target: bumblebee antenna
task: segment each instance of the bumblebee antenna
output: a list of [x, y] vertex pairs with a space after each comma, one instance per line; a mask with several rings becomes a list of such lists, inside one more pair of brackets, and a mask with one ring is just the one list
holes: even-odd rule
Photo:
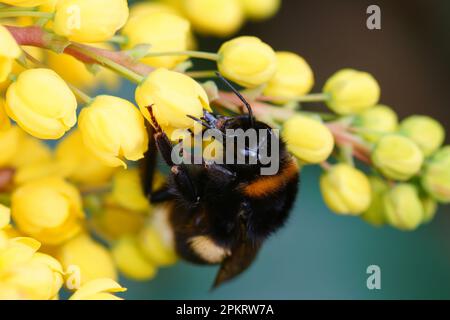
[[200, 119], [191, 115], [185, 115], [189, 118], [201, 124], [205, 127], [209, 129], [216, 129], [210, 125], [206, 123]]
[[248, 110], [249, 120], [252, 128], [253, 126], [254, 128], [254, 118], [252, 109], [250, 105], [242, 95], [237, 89], [233, 87], [233, 85], [218, 72], [215, 72], [216, 76], [228, 86], [232, 91], [243, 103], [247, 109]]

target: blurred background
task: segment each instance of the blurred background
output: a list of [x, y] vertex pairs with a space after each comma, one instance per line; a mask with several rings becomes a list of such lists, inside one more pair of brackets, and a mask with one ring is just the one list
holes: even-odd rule
[[[441, 207], [433, 222], [413, 232], [401, 232], [388, 227], [375, 228], [357, 218], [337, 216], [329, 211], [322, 202], [318, 185], [319, 168], [307, 167], [303, 170], [300, 194], [287, 226], [267, 241], [258, 258], [249, 270], [236, 280], [212, 292], [209, 289], [217, 271], [217, 267], [200, 267], [181, 262], [173, 267], [160, 269], [158, 276], [149, 282], [135, 282], [122, 278], [120, 283], [129, 288], [124, 297], [130, 299], [379, 299], [450, 299], [450, 206]], [[258, 36], [278, 50], [294, 51], [304, 57], [315, 71], [316, 86], [313, 92], [318, 92], [329, 75], [345, 66], [371, 72], [381, 85], [382, 94], [381, 102], [394, 108], [402, 118], [414, 113], [431, 115], [443, 123], [449, 136], [450, 115], [448, 99], [450, 80], [450, 0], [371, 1], [357, 0], [317, 0], [313, 1], [283, 0], [279, 14], [270, 20], [258, 23], [247, 23], [239, 34]], [[371, 3], [381, 6], [382, 30], [367, 30], [366, 25], [366, 9]], [[366, 268], [373, 264], [381, 267], [381, 290], [368, 290], [366, 286]], [[200, 47], [206, 51], [216, 51], [224, 39], [199, 38]], [[134, 94], [133, 86], [125, 84], [122, 90], [122, 96], [133, 99]]]

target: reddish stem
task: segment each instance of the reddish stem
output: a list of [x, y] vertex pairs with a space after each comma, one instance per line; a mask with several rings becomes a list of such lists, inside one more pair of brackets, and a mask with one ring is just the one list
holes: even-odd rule
[[[119, 64], [140, 75], [145, 76], [154, 70], [153, 68], [145, 64], [137, 62], [125, 52], [121, 51], [115, 51], [98, 48], [88, 45], [76, 43], [77, 44], [70, 44], [64, 49], [64, 53], [71, 55], [81, 61], [90, 64], [99, 62], [79, 51], [79, 48], [89, 51], [96, 55], [104, 57]], [[54, 36], [48, 32], [37, 26], [20, 27], [10, 26], [5, 26], [15, 39], [19, 45], [26, 45], [50, 49], [54, 40]]]

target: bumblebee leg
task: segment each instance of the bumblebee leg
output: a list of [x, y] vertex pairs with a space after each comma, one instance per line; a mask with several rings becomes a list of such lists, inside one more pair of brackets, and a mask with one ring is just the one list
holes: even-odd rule
[[196, 185], [194, 184], [186, 166], [182, 164], [183, 165], [176, 165], [172, 166], [171, 171], [173, 173], [173, 177], [174, 181], [183, 194], [185, 198], [194, 204], [199, 204], [200, 198]]
[[161, 189], [154, 191], [150, 194], [150, 202], [154, 204], [168, 201], [173, 199], [174, 197], [172, 193], [170, 193], [167, 187], [162, 187]]

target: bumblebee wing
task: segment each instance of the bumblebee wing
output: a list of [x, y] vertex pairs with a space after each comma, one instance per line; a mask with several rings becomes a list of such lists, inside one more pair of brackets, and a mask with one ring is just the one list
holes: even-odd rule
[[223, 261], [215, 279], [212, 289], [214, 289], [237, 276], [248, 268], [252, 263], [256, 257], [260, 249], [260, 245], [248, 241], [240, 243], [238, 246], [236, 246], [232, 252], [232, 254]]

